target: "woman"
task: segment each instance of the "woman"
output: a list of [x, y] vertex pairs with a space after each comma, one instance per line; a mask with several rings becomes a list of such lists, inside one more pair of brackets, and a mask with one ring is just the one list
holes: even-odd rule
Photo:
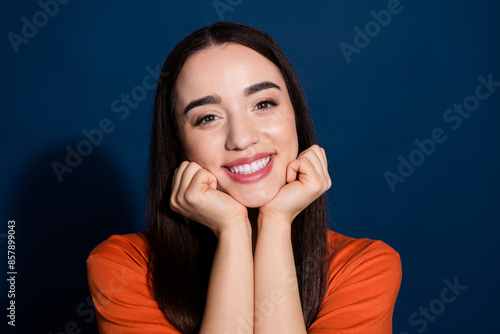
[[147, 208], [148, 229], [144, 232], [122, 236], [113, 236], [93, 250], [87, 261], [89, 285], [97, 311], [99, 330], [106, 333], [390, 333], [393, 309], [399, 288], [401, 271], [398, 253], [384, 243], [367, 239], [352, 239], [327, 230], [324, 194], [331, 184], [324, 150], [315, 144], [314, 130], [302, 90], [292, 67], [285, 55], [269, 36], [249, 26], [225, 22], [219, 22], [195, 32], [185, 38], [172, 50], [164, 64], [156, 93], [150, 153], [150, 169]]

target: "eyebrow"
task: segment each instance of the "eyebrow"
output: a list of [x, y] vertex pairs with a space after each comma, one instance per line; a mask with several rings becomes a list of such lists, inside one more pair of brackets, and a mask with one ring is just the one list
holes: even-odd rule
[[217, 95], [211, 95], [202, 98], [191, 101], [185, 108], [183, 112], [183, 114], [185, 114], [190, 110], [197, 107], [209, 104], [217, 104], [221, 102], [221, 98]]
[[[191, 101], [184, 109], [183, 114], [185, 114], [192, 109], [201, 106], [209, 104], [216, 104], [221, 103], [221, 98], [217, 95], [210, 95], [202, 98]], [[273, 83], [269, 81], [258, 83], [250, 86], [244, 89], [244, 95], [247, 96], [251, 95], [263, 90], [274, 88], [280, 90], [282, 89], [278, 85]]]
[[244, 90], [244, 95], [247, 96], [258, 92], [264, 90], [274, 88], [281, 90], [281, 88], [277, 85], [269, 81], [265, 81], [265, 82], [258, 83], [248, 87]]

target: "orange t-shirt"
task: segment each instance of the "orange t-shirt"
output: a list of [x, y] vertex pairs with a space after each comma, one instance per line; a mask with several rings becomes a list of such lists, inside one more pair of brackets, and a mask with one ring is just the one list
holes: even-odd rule
[[[330, 278], [328, 288], [316, 319], [308, 329], [308, 334], [345, 333], [357, 333], [382, 334], [392, 333], [392, 315], [401, 280], [401, 266], [399, 254], [385, 243], [368, 239], [358, 239], [350, 238], [328, 230], [328, 241], [334, 252], [330, 267]], [[120, 236], [114, 235], [96, 247], [90, 254], [87, 260], [88, 280], [91, 294], [96, 308], [99, 331], [103, 333], [138, 333], [159, 334], [180, 333], [165, 318], [147, 288], [147, 243], [144, 232]]]

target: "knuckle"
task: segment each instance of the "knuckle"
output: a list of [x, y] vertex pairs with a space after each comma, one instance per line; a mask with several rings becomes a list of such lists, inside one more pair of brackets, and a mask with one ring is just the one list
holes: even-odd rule
[[196, 204], [197, 202], [198, 197], [198, 193], [197, 192], [192, 190], [193, 189], [188, 189], [184, 195], [186, 203], [187, 203], [190, 205]]
[[188, 162], [188, 164], [187, 168], [195, 170], [201, 168], [200, 165], [195, 162]]
[[176, 201], [173, 200], [173, 198], [171, 198], [169, 204], [171, 209], [177, 212], [178, 212], [179, 208], [179, 206], [178, 206]]
[[204, 169], [200, 169], [194, 174], [193, 179], [198, 178], [196, 179], [202, 178], [208, 174], [208, 171]]
[[179, 193], [177, 193], [175, 197], [175, 200], [176, 206], [177, 204], [180, 208], [180, 205], [183, 201], [183, 196]]

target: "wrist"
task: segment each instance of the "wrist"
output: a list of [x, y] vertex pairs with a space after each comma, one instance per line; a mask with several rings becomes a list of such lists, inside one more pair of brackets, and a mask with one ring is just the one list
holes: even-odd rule
[[259, 233], [263, 229], [270, 229], [287, 232], [291, 231], [291, 227], [293, 220], [292, 218], [283, 216], [268, 212], [265, 210], [260, 210], [257, 222], [257, 226]]
[[248, 217], [242, 217], [231, 222], [219, 227], [214, 233], [219, 240], [225, 238], [233, 240], [233, 239], [237, 239], [241, 237], [250, 237], [250, 240], [252, 235], [252, 231], [250, 223]]

